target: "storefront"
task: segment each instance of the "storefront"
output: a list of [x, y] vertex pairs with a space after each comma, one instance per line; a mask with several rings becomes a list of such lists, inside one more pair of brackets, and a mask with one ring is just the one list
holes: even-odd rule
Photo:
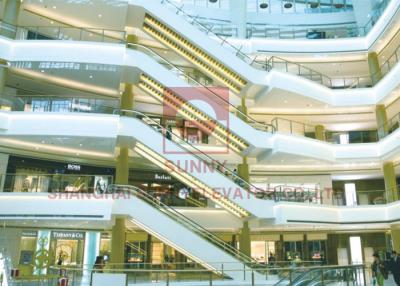
[[158, 199], [167, 205], [178, 206], [205, 207], [207, 203], [207, 199], [178, 181], [174, 177], [167, 173], [160, 171], [131, 169], [129, 176], [129, 184], [137, 187], [147, 192]]
[[108, 185], [113, 182], [115, 170], [111, 168], [105, 168], [78, 164], [73, 162], [68, 163], [51, 161], [39, 160], [35, 159], [10, 156], [5, 179], [4, 192], [82, 192], [89, 193], [96, 192], [100, 193], [105, 191]]
[[49, 259], [50, 265], [59, 265], [60, 263], [63, 265], [79, 265], [83, 264], [84, 247], [85, 237], [85, 232], [65, 231], [52, 231], [51, 235], [49, 255]]
[[80, 231], [58, 230], [31, 230], [27, 229], [21, 231], [21, 237], [19, 247], [19, 259], [18, 266], [22, 275], [42, 275], [48, 273], [49, 267], [56, 265], [61, 266], [84, 265], [93, 264], [96, 256], [100, 254], [100, 233], [95, 231]]

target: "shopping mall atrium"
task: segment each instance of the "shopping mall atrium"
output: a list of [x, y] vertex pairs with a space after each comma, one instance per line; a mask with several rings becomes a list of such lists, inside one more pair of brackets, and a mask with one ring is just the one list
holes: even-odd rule
[[0, 0], [0, 274], [0, 286], [58, 285], [63, 286], [189, 285], [193, 286], [316, 285], [400, 285], [400, 248], [400, 0]]

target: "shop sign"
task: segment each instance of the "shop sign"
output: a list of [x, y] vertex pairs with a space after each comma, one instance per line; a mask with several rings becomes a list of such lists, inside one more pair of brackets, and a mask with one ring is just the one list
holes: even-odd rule
[[85, 233], [83, 232], [77, 232], [59, 231], [52, 231], [52, 237], [53, 239], [57, 239], [76, 240], [83, 240], [85, 236]]
[[171, 181], [172, 179], [172, 177], [170, 175], [162, 174], [155, 173], [154, 175], [154, 179], [160, 181]]
[[31, 230], [23, 230], [21, 236], [24, 237], [37, 237], [37, 231]]
[[67, 164], [67, 169], [69, 170], [76, 171], [80, 171], [81, 169], [81, 165], [75, 164], [73, 164], [69, 163], [71, 164]]

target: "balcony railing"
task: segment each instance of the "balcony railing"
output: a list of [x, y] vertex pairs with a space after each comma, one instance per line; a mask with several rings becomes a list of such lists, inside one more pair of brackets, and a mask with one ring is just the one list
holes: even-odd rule
[[[359, 26], [352, 24], [312, 25], [306, 26], [276, 25], [265, 23], [247, 23], [246, 30], [246, 38], [304, 39], [318, 39], [341, 38], [349, 38], [366, 36], [378, 20], [388, 5], [391, 0], [383, 0], [374, 7], [369, 19], [367, 23], [363, 26]], [[225, 6], [219, 1], [213, 5], [206, 3], [203, 5], [198, 5], [203, 2], [200, 0], [193, 0], [179, 1], [167, 0], [174, 6], [180, 5], [179, 9], [184, 11], [191, 17], [202, 23], [202, 25], [206, 27], [215, 34], [230, 37], [238, 37], [238, 27], [229, 21], [225, 20], [205, 18], [190, 14], [194, 13], [190, 7], [185, 8], [185, 5], [192, 5], [218, 8]], [[303, 13], [331, 13], [346, 10], [347, 5], [343, 5], [344, 9], [304, 9]], [[267, 5], [268, 9], [255, 9], [263, 14], [269, 13], [271, 5]], [[287, 14], [288, 10], [282, 7], [280, 13]], [[210, 1], [203, 0], [205, 3]], [[296, 11], [294, 8], [290, 11]], [[256, 7], [260, 7], [259, 3]], [[334, 7], [333, 3], [331, 6]]]
[[5, 30], [14, 35], [16, 35], [16, 39], [21, 40], [62, 40], [85, 41], [105, 42], [112, 43], [125, 43], [126, 31], [107, 29], [102, 29], [90, 27], [83, 27], [61, 26], [54, 25], [50, 26], [17, 26], [4, 22], [0, 22], [0, 29]]

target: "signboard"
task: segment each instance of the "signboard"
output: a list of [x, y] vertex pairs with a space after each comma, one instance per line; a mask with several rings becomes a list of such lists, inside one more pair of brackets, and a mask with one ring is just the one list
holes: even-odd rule
[[67, 163], [67, 169], [69, 170], [76, 171], [80, 171], [81, 169], [81, 165], [69, 163], [68, 165]]
[[54, 239], [74, 240], [83, 240], [85, 237], [85, 233], [83, 232], [64, 231], [52, 231], [52, 236], [50, 236]]
[[23, 230], [21, 236], [24, 237], [37, 237], [37, 231], [31, 230]]

